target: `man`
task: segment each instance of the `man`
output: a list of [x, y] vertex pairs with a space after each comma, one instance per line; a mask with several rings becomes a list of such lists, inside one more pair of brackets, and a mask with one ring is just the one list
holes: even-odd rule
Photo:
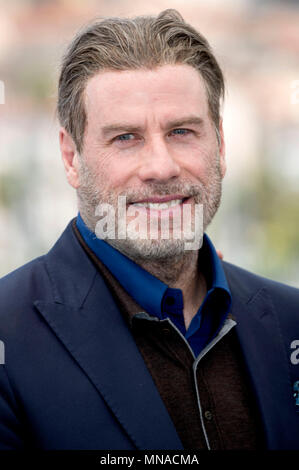
[[[0, 337], [5, 347], [5, 360], [0, 372], [0, 448], [9, 449], [299, 449], [299, 415], [293, 388], [298, 378], [297, 342], [299, 333], [298, 315], [299, 290], [257, 276], [220, 260], [210, 239], [201, 233], [200, 214], [203, 232], [211, 221], [220, 203], [222, 179], [225, 173], [225, 147], [219, 107], [224, 91], [223, 75], [206, 40], [182, 19], [175, 10], [167, 10], [156, 17], [139, 17], [132, 20], [109, 18], [91, 25], [74, 39], [64, 58], [59, 83], [58, 113], [61, 124], [60, 147], [68, 181], [77, 191], [79, 211], [50, 252], [1, 279]], [[186, 215], [190, 230], [185, 232], [179, 222]], [[191, 234], [195, 244], [190, 247]]]

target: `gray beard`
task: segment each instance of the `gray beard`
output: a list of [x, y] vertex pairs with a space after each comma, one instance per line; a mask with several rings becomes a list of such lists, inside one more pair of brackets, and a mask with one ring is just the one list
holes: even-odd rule
[[[220, 204], [222, 189], [222, 179], [218, 154], [211, 163], [208, 171], [208, 184], [204, 185], [200, 182], [196, 184], [186, 181], [180, 181], [171, 184], [153, 183], [148, 183], [143, 191], [130, 189], [118, 194], [113, 194], [109, 191], [98, 187], [97, 179], [96, 175], [92, 172], [81, 157], [81, 165], [79, 173], [80, 186], [77, 190], [78, 206], [81, 216], [85, 223], [92, 232], [95, 232], [96, 225], [99, 217], [95, 215], [96, 207], [102, 203], [107, 203], [114, 207], [117, 213], [117, 206], [118, 196], [126, 196], [128, 204], [139, 199], [149, 197], [153, 195], [183, 194], [187, 194], [193, 197], [195, 204], [203, 204], [203, 233], [212, 220]], [[139, 264], [158, 261], [166, 262], [171, 259], [172, 263], [177, 262], [191, 253], [185, 250], [185, 241], [183, 237], [179, 239], [170, 238], [168, 239], [133, 239], [126, 237], [125, 239], [111, 238], [106, 238], [105, 241], [118, 250]], [[118, 219], [116, 216], [115, 223], [116, 233], [118, 233]]]

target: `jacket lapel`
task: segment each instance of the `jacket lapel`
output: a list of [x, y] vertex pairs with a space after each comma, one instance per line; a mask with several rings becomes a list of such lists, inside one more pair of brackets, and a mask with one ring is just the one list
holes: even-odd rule
[[247, 278], [240, 276], [240, 272], [234, 273], [231, 266], [224, 262], [225, 269], [232, 294], [232, 307], [231, 312], [236, 319], [237, 323], [236, 329], [254, 390], [264, 426], [268, 449], [287, 449], [298, 448], [298, 436], [295, 431], [298, 427], [298, 418], [294, 410], [293, 404], [292, 389], [287, 352], [284, 346], [278, 317], [268, 291], [265, 287], [249, 287]]
[[47, 268], [51, 281], [54, 299], [39, 299], [34, 302], [36, 307], [72, 356], [87, 375], [133, 442], [137, 449], [182, 449], [182, 445], [163, 402], [131, 334], [110, 292], [99, 274], [78, 243], [69, 224], [63, 235], [47, 256]]

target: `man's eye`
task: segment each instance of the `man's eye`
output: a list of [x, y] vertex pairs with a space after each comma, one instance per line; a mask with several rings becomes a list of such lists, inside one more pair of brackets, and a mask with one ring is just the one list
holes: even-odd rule
[[171, 131], [172, 134], [179, 135], [183, 135], [181, 136], [189, 134], [191, 131], [187, 129], [175, 129]]
[[134, 134], [128, 133], [127, 134], [123, 134], [116, 137], [115, 138], [114, 140], [124, 142], [130, 141], [134, 139], [135, 138]]

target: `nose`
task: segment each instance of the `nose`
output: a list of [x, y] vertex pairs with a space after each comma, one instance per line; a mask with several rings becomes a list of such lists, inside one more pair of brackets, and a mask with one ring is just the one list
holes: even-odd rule
[[139, 178], [143, 181], [150, 181], [148, 180], [163, 182], [179, 176], [181, 170], [179, 165], [171, 151], [161, 136], [161, 137], [150, 140], [145, 147], [142, 152], [139, 170]]

